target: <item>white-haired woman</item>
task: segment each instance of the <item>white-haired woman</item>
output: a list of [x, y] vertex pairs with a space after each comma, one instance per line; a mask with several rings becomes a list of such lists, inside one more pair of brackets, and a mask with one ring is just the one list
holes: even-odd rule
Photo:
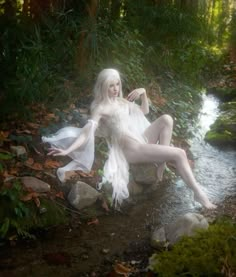
[[[73, 159], [69, 164], [57, 170], [58, 177], [63, 182], [65, 178], [65, 172], [72, 170], [82, 170], [88, 172], [91, 170], [94, 158], [94, 139], [95, 135], [102, 136], [106, 139], [109, 149], [108, 158], [105, 163], [103, 172], [104, 174], [100, 187], [103, 183], [108, 182], [112, 184], [113, 190], [113, 199], [116, 205], [117, 203], [121, 204], [123, 199], [127, 198], [129, 194], [127, 186], [129, 181], [129, 164], [146, 163], [153, 163], [158, 164], [157, 171], [157, 177], [161, 180], [164, 172], [166, 162], [171, 161], [175, 163], [178, 172], [189, 187], [193, 190], [195, 200], [199, 202], [205, 207], [211, 209], [217, 207], [212, 204], [197, 182], [194, 176], [187, 159], [185, 151], [179, 148], [170, 146], [170, 143], [172, 135], [173, 121], [169, 115], [163, 115], [151, 123], [147, 120], [145, 116], [149, 111], [149, 106], [145, 88], [138, 88], [129, 93], [127, 99], [123, 99], [122, 85], [120, 75], [118, 71], [114, 69], [104, 69], [99, 74], [94, 89], [94, 100], [91, 105], [91, 117], [83, 128], [67, 127], [59, 130], [54, 136], [48, 137], [42, 137], [43, 141], [52, 144], [48, 154], [55, 156], [69, 156]], [[134, 101], [141, 97], [141, 106], [137, 105]]]

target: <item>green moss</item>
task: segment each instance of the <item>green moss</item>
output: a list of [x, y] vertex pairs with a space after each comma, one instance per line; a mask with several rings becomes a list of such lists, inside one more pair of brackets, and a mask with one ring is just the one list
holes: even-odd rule
[[218, 133], [214, 131], [209, 131], [206, 133], [205, 140], [208, 142], [213, 145], [234, 145], [236, 142], [236, 136], [231, 133], [232, 132], [224, 131], [224, 133]]
[[213, 145], [228, 145], [235, 146], [236, 144], [236, 102], [228, 102], [220, 106], [222, 112], [215, 122], [215, 123], [210, 126], [210, 130], [206, 133], [205, 138], [206, 141]]
[[221, 100], [225, 102], [231, 101], [235, 99], [236, 97], [236, 88], [226, 88], [228, 87], [223, 88], [219, 88], [213, 87], [214, 88], [209, 88], [207, 92], [208, 94], [212, 94], [216, 96]]
[[[153, 254], [151, 258], [149, 267], [154, 273], [158, 273], [158, 276], [203, 276], [222, 276], [222, 269], [224, 268], [230, 272], [235, 272], [236, 266], [236, 224], [228, 221], [222, 221], [209, 226], [208, 230], [202, 230], [192, 237], [183, 237], [179, 242], [175, 244], [171, 251], [166, 250], [160, 253]], [[226, 274], [225, 276], [231, 276]]]

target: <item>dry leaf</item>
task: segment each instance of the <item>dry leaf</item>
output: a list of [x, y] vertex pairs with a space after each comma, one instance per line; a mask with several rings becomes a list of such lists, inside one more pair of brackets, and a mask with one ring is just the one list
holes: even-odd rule
[[55, 196], [64, 200], [65, 200], [64, 195], [65, 194], [61, 191], [57, 193], [56, 192]]
[[28, 134], [32, 134], [32, 132], [28, 130], [22, 130], [16, 129], [16, 133], [19, 134], [25, 134], [23, 133]]
[[27, 121], [27, 126], [28, 126], [34, 129], [39, 129], [40, 127], [40, 125], [36, 123], [28, 122]]
[[92, 225], [93, 224], [98, 225], [99, 224], [99, 220], [97, 218], [87, 223], [87, 225]]
[[26, 202], [38, 197], [38, 196], [41, 194], [33, 191], [32, 190], [31, 188], [31, 192], [30, 192], [27, 194], [21, 197], [21, 201]]
[[32, 169], [37, 170], [43, 170], [43, 166], [39, 163], [36, 162], [32, 165], [30, 165], [26, 164], [26, 166]]
[[28, 158], [25, 162], [26, 165], [33, 165], [34, 163], [34, 162], [33, 158]]
[[65, 173], [65, 180], [67, 180], [71, 179], [75, 177], [78, 177], [78, 173], [74, 171], [69, 171]]
[[7, 140], [8, 137], [10, 133], [9, 131], [0, 131], [0, 141], [3, 141]]
[[44, 167], [47, 168], [57, 168], [61, 166], [62, 165], [61, 162], [50, 159], [47, 159], [44, 164]]
[[125, 266], [119, 263], [115, 265], [114, 268], [115, 272], [121, 274], [126, 277], [132, 270], [132, 269]]
[[96, 171], [91, 170], [93, 171], [90, 171], [90, 173], [86, 173], [82, 171], [78, 171], [78, 172], [81, 177], [86, 177], [84, 178], [89, 177], [93, 177], [95, 172]]

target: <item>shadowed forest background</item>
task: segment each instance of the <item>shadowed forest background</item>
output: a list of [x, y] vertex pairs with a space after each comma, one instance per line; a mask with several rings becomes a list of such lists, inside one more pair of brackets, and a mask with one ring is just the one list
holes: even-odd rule
[[224, 64], [235, 63], [236, 57], [236, 22], [235, 1], [231, 0], [192, 0], [139, 0], [135, 1], [117, 0], [92, 0], [88, 1], [66, 0], [0, 0], [0, 11], [1, 36], [0, 45], [0, 68], [1, 72], [0, 95], [1, 115], [8, 115], [18, 110], [24, 110], [22, 114], [27, 115], [25, 107], [36, 103], [56, 105], [64, 104], [75, 99], [81, 98], [91, 93], [97, 72], [106, 67], [115, 67], [122, 73], [125, 85], [125, 90], [130, 90], [135, 87], [147, 86], [154, 81], [164, 86], [162, 81], [172, 87], [179, 87], [180, 83], [191, 87], [183, 89], [181, 95], [182, 99], [194, 94], [192, 88], [211, 86], [211, 81], [219, 79]]
[[[219, 119], [208, 138], [214, 139], [218, 148], [200, 148], [209, 145], [201, 138], [197, 147], [204, 150], [199, 155], [199, 160], [204, 160], [204, 154], [212, 159], [203, 166], [203, 182], [213, 166], [209, 184], [223, 188], [225, 195], [228, 188], [235, 188], [235, 182], [234, 149], [230, 153], [223, 146], [235, 146], [236, 131], [235, 102], [236, 78], [236, 0], [48, 0], [0, 0], [0, 195], [0, 275], [7, 276], [40, 276], [105, 276], [104, 272], [111, 272], [110, 276], [137, 276], [147, 269], [149, 258], [154, 251], [149, 244], [150, 230], [166, 211], [180, 213], [177, 206], [182, 206], [186, 197], [180, 201], [175, 192], [169, 191], [169, 206], [163, 206], [160, 198], [144, 196], [146, 200], [124, 208], [125, 214], [114, 211], [105, 192], [92, 213], [74, 208], [69, 204], [66, 194], [56, 177], [56, 169], [63, 164], [64, 158], [48, 157], [47, 147], [42, 144], [41, 136], [53, 133], [62, 127], [72, 125], [82, 127], [89, 115], [89, 105], [93, 97], [93, 87], [97, 74], [104, 68], [117, 68], [121, 74], [124, 96], [137, 87], [145, 87], [150, 101], [150, 113], [148, 117], [151, 121], [166, 112], [174, 118], [173, 144], [186, 150], [190, 164], [193, 168], [195, 161], [190, 149], [189, 138], [198, 136], [196, 129], [200, 129], [196, 119], [204, 111], [200, 111], [202, 96], [212, 91], [224, 102]], [[163, 261], [165, 276], [174, 276], [175, 270], [189, 276], [213, 276], [215, 271], [220, 276], [232, 276], [236, 272], [235, 257], [235, 224], [222, 223], [207, 232], [208, 245], [202, 237], [198, 241], [190, 240], [190, 246], [180, 245], [172, 260], [167, 256], [168, 265]], [[76, 171], [68, 182], [73, 188], [77, 180], [86, 182], [88, 187], [95, 188], [102, 175], [102, 168], [107, 156], [107, 147], [102, 140], [96, 143], [96, 157], [93, 170], [88, 174]], [[231, 193], [232, 199], [226, 198], [211, 215], [221, 216], [227, 214], [235, 222], [235, 194]], [[156, 195], [168, 195], [167, 188], [172, 187], [172, 181], [176, 179], [175, 170], [171, 165]], [[47, 192], [37, 192], [32, 186], [32, 176], [37, 182], [46, 181]], [[30, 178], [29, 188], [22, 182], [22, 177]], [[232, 156], [224, 165], [225, 154]], [[189, 263], [189, 257], [194, 254], [192, 249], [196, 249], [196, 254]], [[160, 271], [155, 267], [151, 276]], [[168, 250], [165, 244], [164, 255]], [[210, 258], [205, 259], [207, 251]], [[185, 266], [181, 260], [184, 255]], [[160, 264], [157, 259], [155, 266]]]

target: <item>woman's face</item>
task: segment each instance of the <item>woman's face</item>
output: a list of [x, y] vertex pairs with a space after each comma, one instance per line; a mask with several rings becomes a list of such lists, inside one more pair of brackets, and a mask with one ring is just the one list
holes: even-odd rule
[[109, 82], [108, 93], [109, 98], [114, 98], [118, 96], [119, 96], [120, 92], [120, 83], [118, 79], [115, 79]]

